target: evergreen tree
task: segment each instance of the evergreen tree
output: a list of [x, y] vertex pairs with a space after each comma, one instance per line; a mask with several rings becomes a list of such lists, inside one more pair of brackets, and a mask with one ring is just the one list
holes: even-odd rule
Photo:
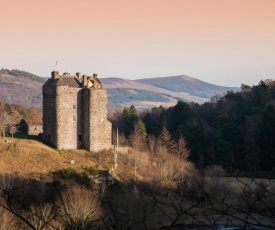
[[274, 105], [269, 105], [265, 112], [264, 113], [263, 120], [263, 124], [261, 127], [261, 144], [260, 142], [261, 150], [261, 167], [266, 170], [270, 170], [274, 171], [275, 169], [275, 110], [273, 106]]
[[139, 119], [136, 123], [134, 127], [134, 129], [129, 137], [130, 141], [132, 145], [135, 150], [139, 151], [143, 149], [145, 144], [147, 135], [144, 123]]

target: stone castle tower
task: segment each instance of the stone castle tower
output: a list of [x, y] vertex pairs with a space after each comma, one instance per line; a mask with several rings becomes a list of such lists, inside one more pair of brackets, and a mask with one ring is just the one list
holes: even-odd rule
[[107, 119], [107, 103], [108, 103], [106, 91], [103, 87], [96, 74], [90, 77], [85, 75], [81, 76], [80, 73], [76, 73], [76, 76], [65, 73], [60, 76], [58, 71], [53, 71], [51, 77], [43, 86], [43, 135], [56, 149], [76, 149], [83, 148], [89, 151], [98, 151], [111, 148], [111, 124]]

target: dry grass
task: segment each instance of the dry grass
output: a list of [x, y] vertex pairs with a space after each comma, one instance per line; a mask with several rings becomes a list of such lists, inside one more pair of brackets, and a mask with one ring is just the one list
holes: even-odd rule
[[[7, 144], [4, 139], [0, 139], [0, 173], [15, 173], [21, 176], [33, 176], [35, 177], [41, 174], [47, 174], [54, 171], [64, 168], [72, 167], [77, 171], [81, 170], [84, 167], [90, 167], [94, 165], [91, 155], [85, 150], [78, 150], [58, 151], [40, 142], [35, 140], [23, 139], [14, 139], [13, 144]], [[75, 160], [75, 164], [70, 165], [70, 160]]]
[[85, 150], [84, 150], [78, 149], [80, 150], [72, 150], [60, 151], [60, 155], [65, 159], [67, 166], [72, 161], [70, 160], [74, 160], [76, 164], [75, 166], [76, 168], [83, 167], [93, 167], [95, 164], [93, 159], [91, 156], [92, 154]]

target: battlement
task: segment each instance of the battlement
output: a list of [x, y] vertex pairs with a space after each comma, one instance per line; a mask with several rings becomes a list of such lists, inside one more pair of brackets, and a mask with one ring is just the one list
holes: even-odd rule
[[77, 86], [71, 82], [73, 81], [77, 81], [79, 83], [79, 87], [86, 88], [98, 89], [102, 89], [103, 88], [102, 84], [98, 78], [98, 75], [96, 74], [91, 75], [93, 76], [82, 75], [78, 72], [74, 75], [69, 74], [71, 73], [65, 72], [64, 71], [63, 75], [60, 75], [58, 71], [52, 71], [51, 76], [51, 81], [46, 82], [46, 84], [64, 85], [65, 82], [67, 82], [68, 86], [72, 86], [73, 85], [75, 87]]

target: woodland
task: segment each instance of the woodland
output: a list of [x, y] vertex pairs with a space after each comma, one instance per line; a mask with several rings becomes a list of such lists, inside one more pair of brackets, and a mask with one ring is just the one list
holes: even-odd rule
[[174, 107], [166, 108], [161, 106], [153, 108], [149, 111], [138, 112], [134, 106], [125, 109], [121, 112], [116, 112], [110, 119], [115, 129], [117, 126], [122, 136], [128, 139], [133, 131], [136, 123], [139, 125], [142, 135], [147, 137], [146, 143], [159, 136], [164, 128], [169, 132], [173, 140], [176, 142], [183, 138], [186, 140], [188, 148], [192, 151], [187, 159], [191, 161], [199, 168], [203, 168], [212, 165], [217, 165], [221, 166], [229, 172], [233, 173], [234, 171], [251, 173], [260, 176], [261, 172], [265, 172], [263, 176], [271, 175], [275, 168], [275, 82], [266, 80], [268, 81], [260, 81], [258, 85], [252, 87], [242, 84], [239, 92], [228, 91], [225, 96], [215, 95], [210, 101], [200, 105], [195, 103], [187, 103], [180, 100]]
[[226, 95], [216, 95], [204, 104], [188, 103], [180, 101], [172, 108], [156, 107], [150, 110], [138, 111], [133, 105], [108, 116], [113, 125], [113, 145], [127, 149], [127, 153], [120, 153], [112, 150], [93, 153], [82, 150], [59, 151], [52, 148], [46, 143], [36, 137], [29, 137], [15, 133], [13, 143], [4, 142], [11, 137], [10, 127], [21, 118], [33, 120], [37, 111], [0, 102], [0, 125], [2, 138], [0, 140], [0, 229], [217, 229], [221, 228], [254, 229], [275, 229], [275, 183], [274, 179], [275, 129], [275, 82], [266, 80], [255, 86], [242, 85], [239, 92], [228, 91]]

